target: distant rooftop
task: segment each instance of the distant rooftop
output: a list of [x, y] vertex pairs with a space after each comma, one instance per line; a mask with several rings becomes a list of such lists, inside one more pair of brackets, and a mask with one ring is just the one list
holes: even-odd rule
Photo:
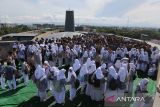
[[[81, 32], [57, 32], [59, 33], [54, 33], [43, 36], [42, 38], [47, 39], [57, 38], [66, 37], [73, 37], [75, 35], [79, 35], [83, 33]], [[37, 35], [36, 39], [38, 37]]]
[[23, 36], [28, 37], [26, 36], [31, 37], [33, 37], [34, 35], [34, 37], [38, 35], [37, 33], [24, 32], [22, 33], [12, 33], [1, 36], [2, 38], [5, 37], [14, 37], [14, 36], [18, 37], [19, 35], [19, 37]]

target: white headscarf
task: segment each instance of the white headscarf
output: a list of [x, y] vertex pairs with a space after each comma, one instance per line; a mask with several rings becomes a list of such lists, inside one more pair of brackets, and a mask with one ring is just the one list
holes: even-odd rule
[[150, 81], [146, 78], [145, 78], [141, 80], [140, 83], [140, 90], [143, 91], [147, 89], [145, 88], [147, 88], [145, 84], [146, 84]]
[[74, 49], [71, 49], [71, 51], [72, 51], [74, 55], [78, 56], [78, 52]]
[[61, 69], [58, 73], [57, 78], [57, 80], [65, 79], [66, 78], [64, 73], [66, 70], [65, 69]]
[[94, 64], [92, 64], [89, 66], [88, 73], [91, 74], [95, 71], [96, 71], [96, 65]]
[[95, 61], [93, 59], [91, 63], [94, 64], [95, 64]]
[[69, 70], [68, 72], [68, 76], [67, 81], [70, 81], [71, 80], [71, 76], [75, 76], [73, 77], [77, 78], [76, 74], [73, 69], [73, 67], [71, 67], [68, 69], [72, 71], [70, 72]]
[[130, 69], [131, 70], [135, 71], [136, 69], [136, 67], [134, 63], [129, 63]]
[[48, 61], [44, 61], [44, 65], [45, 63], [47, 66], [51, 66], [50, 65]]
[[73, 65], [73, 70], [76, 72], [81, 66], [80, 61], [77, 59], [75, 59], [75, 61]]
[[114, 67], [112, 66], [110, 67], [109, 68], [109, 74], [115, 79], [119, 78], [118, 77], [118, 75]]
[[124, 67], [120, 67], [118, 74], [119, 78], [120, 76], [120, 81], [122, 82], [126, 82], [125, 81], [127, 74]]
[[88, 73], [87, 64], [83, 64], [80, 70], [80, 75], [79, 73], [80, 77], [82, 77]]
[[42, 65], [37, 65], [34, 75], [35, 75], [35, 78], [41, 81], [46, 78], [45, 71], [45, 69], [40, 66]]
[[96, 73], [96, 78], [99, 79], [100, 79], [104, 78], [104, 76], [102, 72], [100, 67], [96, 70], [95, 75]]
[[55, 77], [56, 76], [57, 76], [60, 70], [56, 67], [51, 67], [50, 70], [50, 72], [53, 72]]
[[103, 46], [101, 49], [101, 52], [100, 52], [103, 57], [103, 55], [104, 51], [105, 53], [105, 48]]
[[115, 51], [114, 50], [111, 54], [111, 60], [113, 63], [116, 57]]
[[121, 66], [125, 68], [125, 71], [128, 76], [128, 64], [126, 63], [122, 63], [122, 65]]
[[88, 57], [88, 52], [86, 50], [83, 55], [83, 57]]
[[63, 50], [63, 46], [61, 44], [58, 50], [60, 54]]
[[144, 49], [142, 48], [140, 54], [141, 61], [142, 59], [144, 62], [145, 58]]
[[92, 62], [90, 58], [88, 58], [86, 62], [87, 66], [87, 69], [92, 63]]
[[26, 49], [27, 48], [23, 45], [25, 44], [20, 44], [20, 50], [22, 51]]
[[101, 68], [106, 69], [106, 64], [104, 62], [101, 66]]

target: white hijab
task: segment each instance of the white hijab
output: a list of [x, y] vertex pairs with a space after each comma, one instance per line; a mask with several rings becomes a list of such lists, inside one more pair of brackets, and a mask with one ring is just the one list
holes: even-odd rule
[[21, 43], [20, 48], [21, 52], [22, 51], [26, 49], [26, 48], [23, 43], [22, 45]]
[[58, 51], [59, 51], [60, 54], [63, 50], [63, 46], [61, 44]]
[[106, 64], [104, 62], [101, 66], [101, 68], [106, 69]]
[[41, 81], [46, 78], [45, 71], [45, 69], [40, 66], [42, 65], [37, 65], [34, 75], [35, 75], [35, 78], [39, 80], [40, 78], [40, 82]]
[[140, 56], [141, 60], [145, 60], [145, 58], [144, 49], [142, 47], [140, 54]]
[[105, 51], [105, 48], [103, 46], [101, 49], [101, 53], [100, 51], [101, 54], [102, 56]]
[[111, 61], [113, 62], [115, 60], [116, 56], [115, 52], [114, 50], [111, 54]]
[[44, 65], [45, 63], [47, 66], [51, 66], [50, 65], [48, 61], [44, 61]]
[[73, 70], [76, 72], [81, 66], [80, 61], [77, 59], [75, 59], [75, 61], [73, 65]]
[[83, 57], [88, 57], [88, 52], [86, 50], [83, 55]]
[[125, 71], [128, 76], [128, 64], [126, 63], [122, 63], [122, 65], [121, 66], [125, 68]]
[[99, 79], [103, 79], [104, 77], [103, 73], [102, 72], [100, 67], [96, 70], [95, 75], [96, 73], [96, 78]]
[[90, 58], [88, 58], [86, 62], [87, 66], [87, 69], [92, 63], [92, 62]]
[[49, 69], [51, 70], [49, 71], [54, 73], [54, 76], [57, 76], [59, 72], [59, 69], [56, 67], [52, 67]]
[[140, 87], [141, 91], [147, 90], [145, 89], [147, 88], [145, 84], [146, 84], [150, 81], [146, 78], [145, 78], [141, 80], [140, 83]]
[[131, 68], [134, 72], [136, 69], [136, 67], [134, 63], [129, 63], [130, 69], [131, 71]]
[[68, 69], [72, 71], [70, 72], [69, 70], [68, 72], [68, 76], [67, 81], [70, 81], [71, 80], [71, 76], [75, 76], [73, 77], [77, 78], [76, 74], [73, 69], [73, 67], [71, 67]]
[[118, 74], [119, 77], [121, 82], [125, 82], [125, 81], [127, 74], [124, 67], [120, 67]]
[[88, 73], [87, 64], [83, 64], [80, 70], [80, 75], [79, 73], [80, 77], [82, 77]]
[[96, 71], [96, 65], [94, 64], [92, 64], [89, 66], [88, 73], [91, 74], [95, 71]]
[[78, 56], [78, 52], [74, 49], [71, 49], [71, 51], [72, 51], [74, 55]]
[[119, 78], [118, 77], [118, 75], [114, 67], [112, 66], [110, 67], [109, 68], [109, 74], [115, 79]]
[[61, 69], [58, 73], [57, 78], [57, 80], [65, 79], [66, 78], [64, 73], [66, 70], [65, 69]]

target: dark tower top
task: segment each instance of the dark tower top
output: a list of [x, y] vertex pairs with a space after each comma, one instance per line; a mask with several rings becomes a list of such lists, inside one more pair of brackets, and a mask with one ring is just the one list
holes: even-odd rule
[[74, 32], [75, 31], [74, 22], [74, 11], [73, 11], [67, 10], [69, 11], [66, 11], [65, 25], [65, 31], [68, 32]]

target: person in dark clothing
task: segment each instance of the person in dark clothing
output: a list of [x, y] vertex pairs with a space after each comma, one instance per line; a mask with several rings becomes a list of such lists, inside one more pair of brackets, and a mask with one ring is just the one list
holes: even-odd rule
[[16, 89], [16, 84], [15, 73], [17, 69], [13, 66], [12, 67], [11, 62], [8, 61], [7, 64], [8, 65], [4, 68], [5, 76], [6, 79], [8, 84], [9, 90]]

